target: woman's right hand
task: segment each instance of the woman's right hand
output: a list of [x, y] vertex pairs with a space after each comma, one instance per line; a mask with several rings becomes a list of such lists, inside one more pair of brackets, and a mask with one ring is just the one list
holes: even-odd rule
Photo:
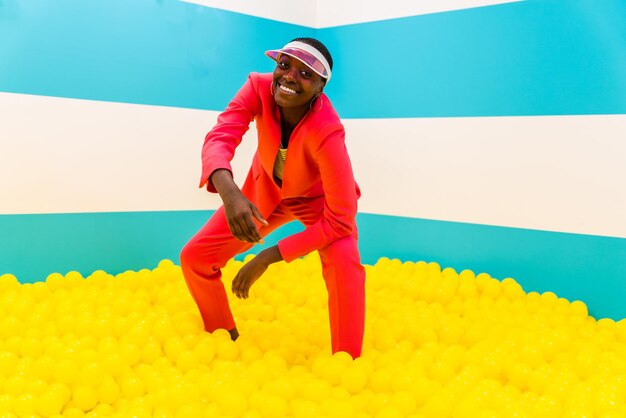
[[233, 181], [231, 173], [227, 170], [221, 169], [216, 171], [211, 175], [210, 180], [217, 190], [224, 204], [225, 215], [230, 229], [234, 237], [242, 241], [250, 243], [257, 243], [262, 242], [262, 238], [254, 222], [254, 218], [263, 225], [267, 226], [268, 224], [254, 204], [247, 199]]
[[262, 238], [255, 224], [253, 219], [257, 220], [266, 227], [268, 224], [255, 206], [238, 190], [234, 193], [229, 198], [224, 200], [224, 206], [226, 218], [230, 229], [234, 236], [239, 240], [251, 243], [262, 243]]

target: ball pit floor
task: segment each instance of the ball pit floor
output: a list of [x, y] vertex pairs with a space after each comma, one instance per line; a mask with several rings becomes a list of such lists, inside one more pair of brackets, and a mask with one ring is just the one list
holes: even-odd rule
[[[111, 275], [99, 270], [84, 279], [79, 273], [52, 274], [43, 282], [22, 285], [9, 273], [0, 277], [0, 417], [237, 417], [258, 418], [291, 417], [354, 417], [364, 418], [425, 417], [626, 417], [626, 324], [608, 319], [597, 320], [589, 316], [584, 302], [564, 300], [553, 293], [527, 293], [511, 277], [500, 281], [484, 273], [443, 269], [436, 263], [404, 262], [382, 258], [373, 266], [367, 266], [367, 312], [363, 355], [354, 361], [345, 352], [331, 355], [325, 291], [317, 254], [289, 263], [274, 264], [251, 289], [251, 298], [241, 301], [228, 292], [241, 337], [233, 343], [225, 330], [205, 334], [197, 309], [187, 290], [179, 267], [164, 259], [156, 269]], [[242, 262], [233, 260], [225, 267], [223, 280], [227, 289]]]

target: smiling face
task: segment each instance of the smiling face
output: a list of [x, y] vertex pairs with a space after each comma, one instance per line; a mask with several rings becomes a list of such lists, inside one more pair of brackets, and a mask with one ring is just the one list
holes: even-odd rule
[[299, 60], [288, 55], [281, 54], [276, 61], [277, 65], [273, 73], [273, 81], [274, 99], [280, 108], [293, 110], [304, 109], [308, 110], [310, 101], [318, 94], [320, 94], [324, 86], [324, 79]]

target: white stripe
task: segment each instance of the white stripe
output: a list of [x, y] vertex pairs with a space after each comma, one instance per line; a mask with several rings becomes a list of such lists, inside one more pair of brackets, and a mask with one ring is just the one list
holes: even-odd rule
[[189, 3], [193, 3], [201, 5], [284, 22], [316, 28], [321, 28], [376, 21], [411, 16], [449, 11], [516, 2], [524, 0], [444, 0], [430, 1], [394, 0], [382, 2], [378, 1], [366, 0], [356, 3], [350, 0], [321, 0], [305, 2], [266, 0], [180, 0]]
[[[626, 237], [626, 142], [626, 115], [607, 116], [572, 116], [400, 119], [346, 119], [347, 141], [356, 176], [364, 193], [358, 205], [361, 212], [609, 236]], [[217, 112], [0, 93], [0, 109], [3, 119], [0, 129], [0, 213], [35, 213], [214, 209], [221, 204], [217, 196], [197, 188], [200, 171], [200, 151], [204, 136], [216, 121]], [[246, 136], [233, 163], [236, 180], [241, 184], [248, 170], [256, 142], [253, 128]]]
[[357, 179], [362, 186], [363, 196], [359, 203], [359, 211], [431, 219], [620, 237], [626, 236], [626, 115], [592, 116], [487, 117], [465, 118], [383, 119], [345, 120], [347, 139]]
[[524, 0], [448, 0], [426, 1], [404, 0], [378, 1], [363, 1], [356, 3], [350, 0], [317, 0], [317, 13], [316, 28], [322, 28], [369, 22], [412, 16], [436, 13], [516, 2]]
[[[218, 112], [174, 108], [0, 93], [0, 114], [4, 115], [0, 128], [0, 194], [0, 213], [40, 213], [215, 209], [221, 204], [218, 196], [198, 188], [201, 167], [200, 153], [204, 137], [216, 121]], [[242, 183], [252, 158], [253, 146], [241, 147], [233, 163], [236, 182]]]
[[315, 1], [302, 2], [278, 0], [181, 0], [181, 1], [230, 11], [259, 17], [268, 19], [310, 27], [316, 27], [316, 12], [317, 10]]

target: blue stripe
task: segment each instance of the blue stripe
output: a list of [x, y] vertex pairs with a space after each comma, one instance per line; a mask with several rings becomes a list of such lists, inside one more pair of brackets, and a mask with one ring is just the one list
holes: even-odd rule
[[606, 114], [626, 114], [626, 3], [622, 0], [560, 0], [556, 1], [529, 1], [333, 28], [321, 32], [322, 38], [340, 58], [329, 93], [342, 116], [356, 118], [491, 116]]
[[458, 270], [469, 269], [475, 272], [486, 272], [499, 279], [513, 277], [528, 291], [552, 291], [570, 300], [584, 300], [588, 305], [592, 315], [617, 319], [626, 318], [626, 239], [482, 225], [363, 214], [359, 219], [361, 236], [366, 240], [362, 246], [362, 258], [370, 261], [385, 254], [404, 260], [416, 260], [437, 261], [443, 266], [449, 266]]
[[272, 63], [262, 53], [297, 36], [317, 36], [328, 44], [336, 59], [334, 77], [327, 90], [342, 117], [357, 118], [593, 114], [626, 114], [626, 2], [619, 0], [574, 0], [528, 1], [317, 30], [171, 0], [102, 1], [90, 0], [16, 0], [0, 4], [0, 91], [123, 102], [217, 110], [223, 109], [250, 71], [271, 71]]
[[[551, 291], [571, 300], [579, 299], [587, 302], [593, 315], [618, 319], [626, 317], [626, 239], [562, 233], [367, 214], [360, 214], [358, 218], [362, 261], [370, 265], [383, 256], [405, 260], [437, 261], [443, 266], [486, 272], [497, 278], [514, 277], [528, 291]], [[49, 273], [76, 270], [85, 275], [99, 268], [114, 274], [129, 269], [153, 268], [163, 257], [178, 262], [178, 254], [183, 245], [203, 224], [212, 212], [206, 211], [186, 211], [182, 212], [148, 212], [35, 215], [0, 215], [0, 273], [14, 273], [23, 283], [43, 280]], [[277, 240], [302, 229], [298, 224], [292, 223], [280, 229], [267, 239], [266, 245], [274, 245]]]
[[223, 109], [251, 71], [271, 71], [274, 63], [262, 53], [267, 49], [274, 48], [297, 36], [311, 36], [313, 29], [172, 0], [110, 0], [106, 1], [90, 0], [14, 0], [0, 4], [0, 91], [107, 101], [206, 109]]

